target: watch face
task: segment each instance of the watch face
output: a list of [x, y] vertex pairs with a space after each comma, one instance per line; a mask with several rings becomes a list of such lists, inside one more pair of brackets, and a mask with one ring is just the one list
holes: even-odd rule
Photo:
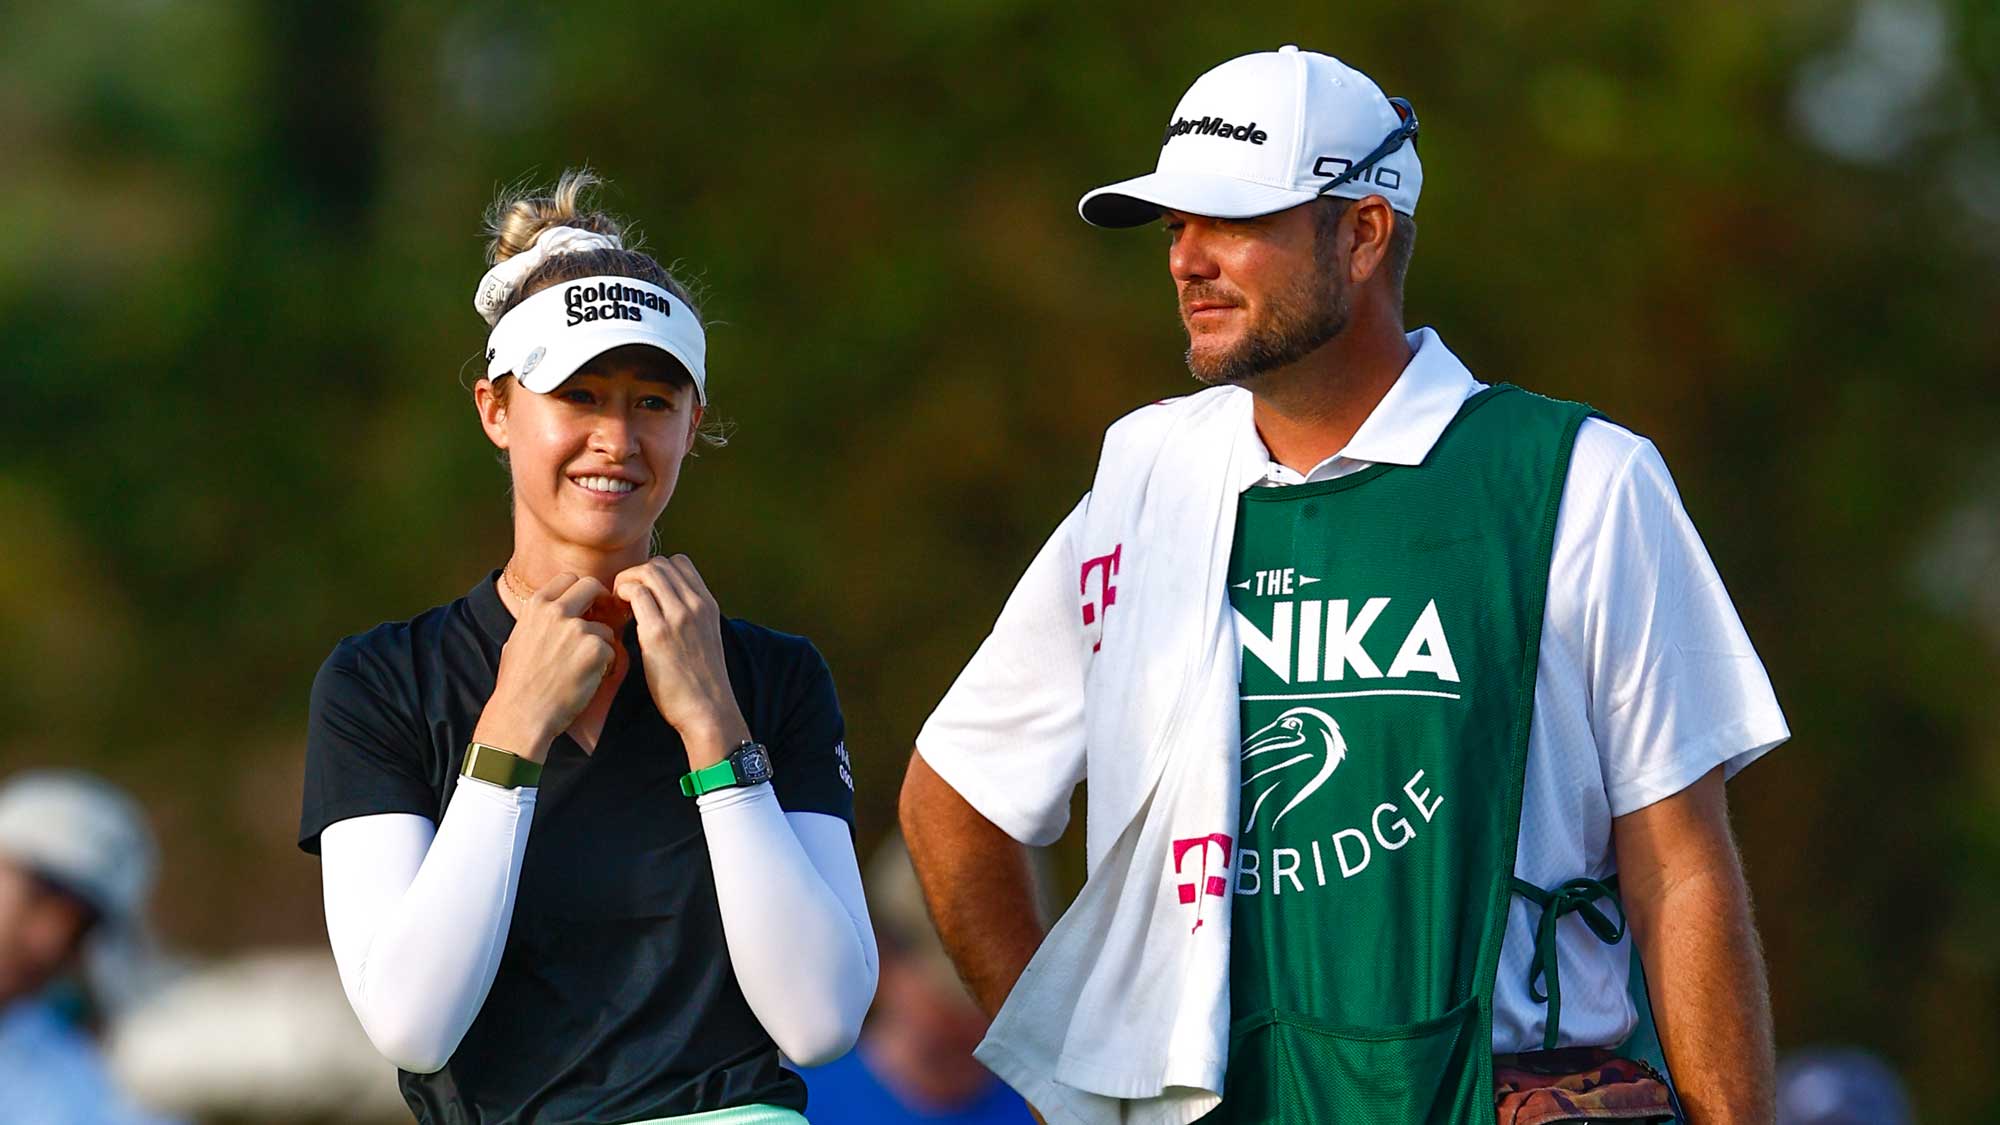
[[734, 754], [738, 775], [743, 785], [754, 785], [769, 781], [773, 773], [768, 752], [761, 744], [747, 743]]

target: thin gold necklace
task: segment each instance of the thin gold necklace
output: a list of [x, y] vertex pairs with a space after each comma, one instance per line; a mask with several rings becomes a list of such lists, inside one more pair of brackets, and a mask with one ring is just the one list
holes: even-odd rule
[[524, 588], [522, 583], [513, 570], [513, 561], [511, 557], [503, 567], [501, 578], [509, 590], [513, 591], [518, 597], [525, 601], [531, 598], [533, 591]]

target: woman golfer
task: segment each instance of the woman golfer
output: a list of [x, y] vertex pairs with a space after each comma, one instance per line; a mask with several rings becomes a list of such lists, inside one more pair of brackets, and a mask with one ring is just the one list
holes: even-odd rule
[[805, 1088], [779, 1056], [810, 1066], [836, 1058], [852, 1045], [876, 985], [877, 959], [851, 839], [852, 795], [834, 683], [808, 641], [723, 616], [687, 556], [657, 557], [651, 538], [701, 430], [707, 385], [704, 332], [686, 289], [650, 256], [627, 248], [618, 222], [578, 206], [588, 173], [567, 173], [548, 197], [502, 199], [491, 218], [493, 265], [475, 299], [492, 328], [474, 395], [481, 426], [510, 466], [513, 555], [461, 599], [340, 642], [319, 672], [312, 695], [300, 846], [321, 855], [328, 931], [346, 994], [375, 1046], [402, 1070], [401, 1089], [419, 1122], [801, 1122]]

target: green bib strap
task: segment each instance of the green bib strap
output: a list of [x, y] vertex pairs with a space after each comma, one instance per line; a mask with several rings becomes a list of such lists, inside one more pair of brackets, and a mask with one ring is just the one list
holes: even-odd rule
[[[1545, 1051], [1557, 1048], [1560, 1013], [1560, 993], [1557, 924], [1564, 915], [1577, 914], [1596, 937], [1607, 945], [1622, 941], [1626, 928], [1626, 916], [1616, 888], [1617, 876], [1605, 880], [1578, 878], [1567, 881], [1548, 891], [1517, 877], [1510, 877], [1511, 891], [1542, 907], [1534, 943], [1529, 984], [1531, 998], [1548, 1006], [1544, 1043]], [[1596, 906], [1599, 900], [1607, 900], [1617, 913], [1616, 923]], [[1545, 995], [1540, 987], [1543, 977], [1548, 982]]]

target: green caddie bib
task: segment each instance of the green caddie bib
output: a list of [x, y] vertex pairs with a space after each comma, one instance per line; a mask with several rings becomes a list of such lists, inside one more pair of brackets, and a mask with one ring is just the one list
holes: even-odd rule
[[1229, 580], [1241, 652], [1241, 818], [1232, 928], [1231, 1045], [1222, 1105], [1204, 1121], [1234, 1125], [1433, 1125], [1492, 1121], [1492, 994], [1509, 904], [1551, 546], [1572, 444], [1590, 409], [1500, 385], [1468, 398], [1420, 467], [1378, 465], [1332, 481], [1246, 490], [1240, 502]]

